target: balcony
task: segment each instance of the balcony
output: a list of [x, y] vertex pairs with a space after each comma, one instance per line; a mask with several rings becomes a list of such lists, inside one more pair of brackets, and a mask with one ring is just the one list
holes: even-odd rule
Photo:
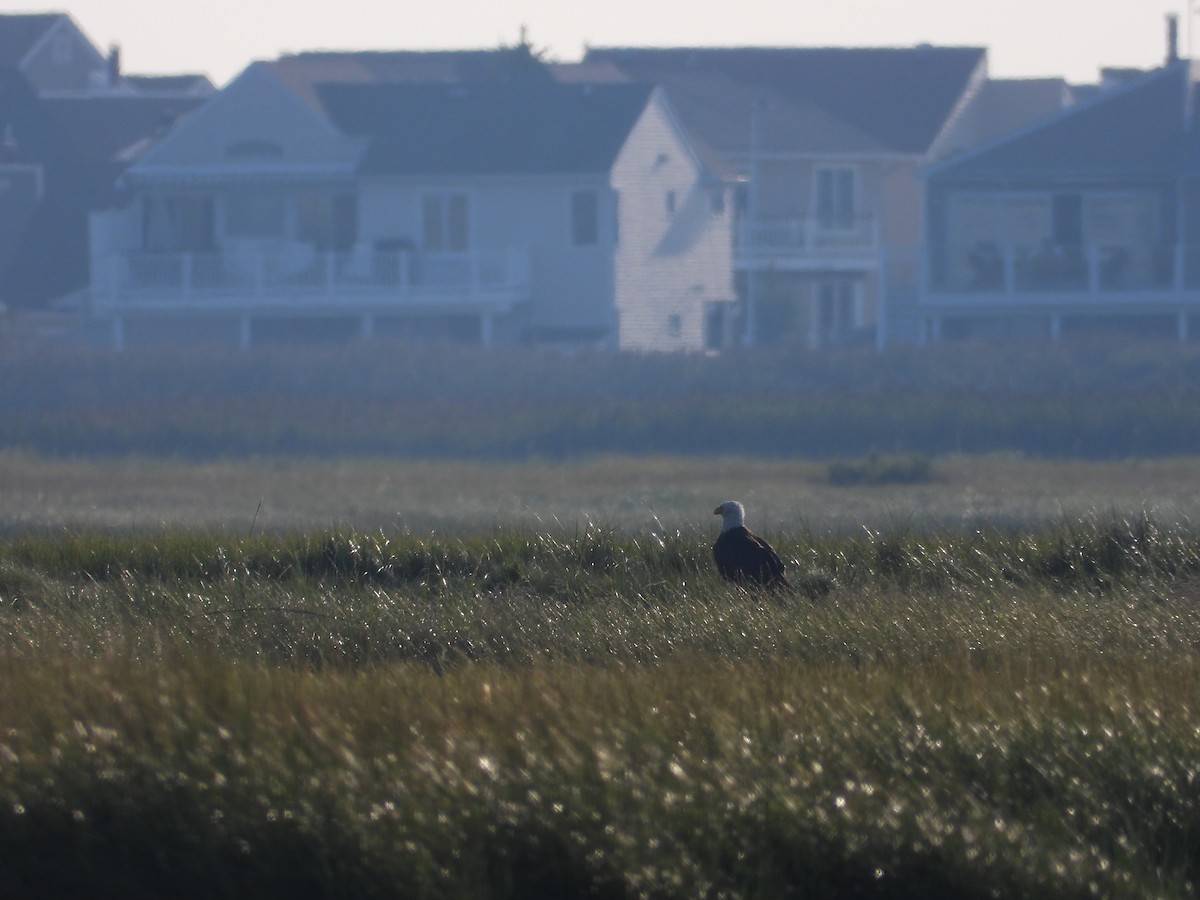
[[504, 311], [530, 297], [530, 262], [528, 253], [508, 250], [467, 253], [379, 252], [363, 246], [348, 253], [318, 252], [309, 245], [298, 244], [269, 250], [210, 253], [130, 253], [97, 259], [92, 284], [93, 311], [113, 313], [140, 311], [232, 311], [246, 313], [289, 310], [313, 312], [381, 313], [430, 308], [446, 311]]
[[864, 214], [847, 220], [834, 222], [815, 216], [785, 219], [746, 219], [738, 223], [735, 235], [735, 255], [737, 268], [745, 270], [768, 268], [793, 271], [841, 269], [849, 271], [861, 271], [878, 266], [880, 246], [878, 223], [873, 214]]
[[943, 266], [923, 276], [922, 306], [971, 308], [1037, 306], [1052, 307], [1071, 306], [1101, 308], [1126, 306], [1135, 309], [1157, 304], [1175, 305], [1200, 302], [1200, 246], [1183, 244], [1151, 244], [1133, 247], [1045, 244], [1036, 249], [1001, 246], [988, 242], [947, 246]]

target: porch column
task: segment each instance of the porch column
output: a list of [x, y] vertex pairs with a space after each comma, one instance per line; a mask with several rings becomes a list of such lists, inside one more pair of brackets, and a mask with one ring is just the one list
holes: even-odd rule
[[756, 342], [756, 331], [757, 327], [755, 287], [756, 281], [756, 271], [752, 264], [747, 270], [746, 276], [747, 280], [746, 293], [746, 310], [742, 340], [744, 346], [754, 346]]
[[876, 350], [881, 351], [885, 348], [887, 341], [888, 313], [891, 300], [891, 293], [890, 286], [892, 282], [889, 263], [890, 263], [886, 248], [879, 248], [879, 273], [877, 288], [876, 326], [875, 339]]
[[374, 332], [375, 316], [369, 312], [363, 315], [360, 324], [360, 336], [363, 341], [369, 341], [373, 338]]
[[252, 322], [250, 316], [245, 315], [240, 318], [239, 333], [239, 347], [242, 349], [249, 349], [252, 344]]
[[481, 313], [481, 321], [480, 325], [481, 331], [481, 346], [486, 347], [492, 346], [494, 335], [494, 314], [491, 310], [486, 310]]
[[1179, 342], [1183, 343], [1187, 342], [1189, 335], [1189, 318], [1187, 310], [1181, 308], [1177, 313], [1177, 334]]
[[112, 325], [112, 334], [113, 348], [119, 351], [125, 349], [125, 334], [123, 316], [117, 315], [113, 318]]
[[942, 334], [942, 317], [939, 315], [935, 315], [928, 320], [928, 329], [930, 342], [937, 342], [941, 340]]
[[1061, 315], [1057, 313], [1053, 313], [1050, 317], [1049, 326], [1051, 339], [1053, 343], [1057, 343], [1061, 340], [1062, 323], [1062, 319]]

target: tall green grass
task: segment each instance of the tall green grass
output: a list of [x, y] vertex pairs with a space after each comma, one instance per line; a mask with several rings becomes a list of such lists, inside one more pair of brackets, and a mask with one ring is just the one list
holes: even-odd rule
[[781, 535], [777, 542], [798, 582], [819, 576], [828, 593], [751, 594], [712, 575], [707, 539], [679, 534], [636, 535], [596, 525], [553, 533], [505, 528], [443, 537], [349, 529], [282, 534], [65, 532], [16, 534], [0, 544], [0, 888], [2, 896], [574, 897], [1027, 896], [1190, 896], [1200, 875], [1199, 532], [1139, 516], [1066, 520], [1054, 529], [925, 532], [900, 528], [851, 536]]

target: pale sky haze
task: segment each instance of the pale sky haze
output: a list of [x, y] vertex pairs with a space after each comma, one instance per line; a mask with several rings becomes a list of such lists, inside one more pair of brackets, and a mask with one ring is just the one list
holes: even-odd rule
[[745, 0], [741, 3], [667, 0], [425, 0], [419, 3], [352, 0], [320, 3], [309, 0], [77, 0], [46, 7], [0, 0], [0, 13], [67, 11], [98, 48], [120, 45], [125, 71], [136, 73], [203, 72], [221, 86], [255, 59], [272, 59], [284, 53], [318, 49], [365, 50], [491, 48], [516, 42], [523, 24], [533, 45], [560, 61], [577, 61], [587, 46], [909, 46], [920, 44], [987, 46], [991, 75], [998, 77], [1063, 76], [1074, 82], [1095, 82], [1100, 66], [1153, 67], [1165, 57], [1167, 13], [1179, 15], [1179, 52], [1200, 56], [1200, 33], [1199, 0], [795, 0]]

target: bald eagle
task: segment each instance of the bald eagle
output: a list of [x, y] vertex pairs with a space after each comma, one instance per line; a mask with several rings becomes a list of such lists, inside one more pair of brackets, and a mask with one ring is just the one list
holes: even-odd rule
[[744, 507], [739, 501], [725, 501], [714, 510], [714, 514], [723, 516], [723, 523], [721, 532], [713, 547], [713, 555], [718, 571], [724, 578], [744, 585], [777, 586], [789, 587], [790, 583], [784, 573], [784, 565], [776, 550], [764, 539], [744, 526]]

